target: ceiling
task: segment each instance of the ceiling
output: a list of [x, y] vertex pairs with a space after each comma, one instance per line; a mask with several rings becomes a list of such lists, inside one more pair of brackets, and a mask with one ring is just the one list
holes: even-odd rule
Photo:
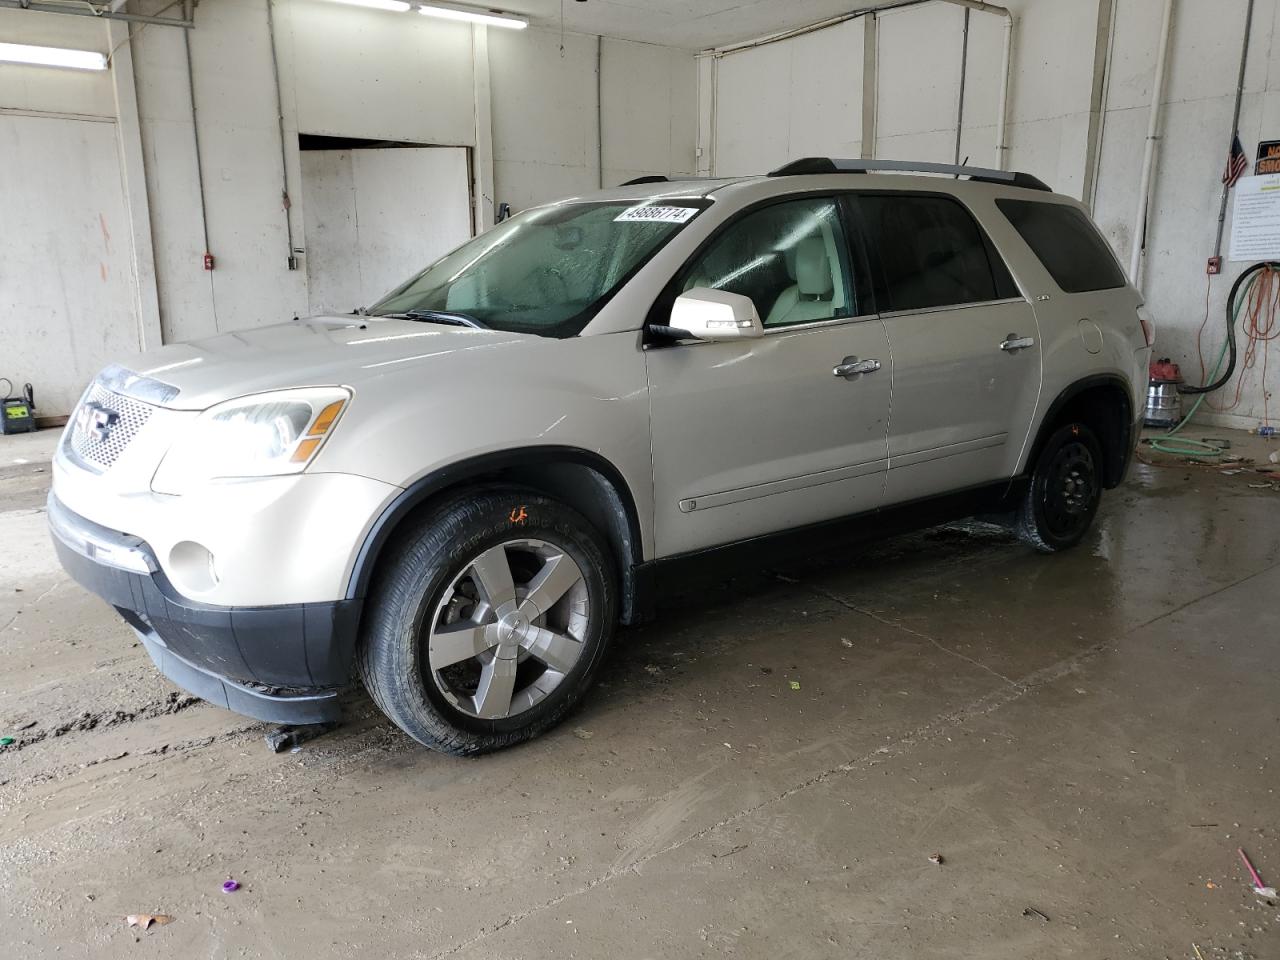
[[572, 32], [601, 35], [697, 50], [753, 39], [760, 36], [805, 25], [874, 5], [877, 0], [584, 0], [467, 0], [468, 5], [491, 6], [528, 16], [535, 27], [559, 29], [563, 7], [564, 28]]

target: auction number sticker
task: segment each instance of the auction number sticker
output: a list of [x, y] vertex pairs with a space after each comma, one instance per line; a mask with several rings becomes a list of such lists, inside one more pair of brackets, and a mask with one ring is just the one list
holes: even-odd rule
[[627, 209], [616, 217], [614, 222], [653, 222], [682, 224], [687, 222], [695, 216], [699, 211], [697, 207], [641, 205]]

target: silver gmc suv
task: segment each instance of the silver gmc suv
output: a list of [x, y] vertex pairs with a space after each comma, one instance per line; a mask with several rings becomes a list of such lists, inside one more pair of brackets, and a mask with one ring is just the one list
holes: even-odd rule
[[338, 692], [358, 676], [384, 712], [418, 742], [454, 754], [475, 754], [526, 740], [560, 721], [590, 686], [616, 627], [648, 616], [665, 579], [722, 550], [875, 535], [978, 513], [1006, 516], [1028, 543], [1045, 552], [1074, 546], [1088, 531], [1103, 491], [1122, 482], [1137, 438], [1153, 331], [1140, 299], [1081, 206], [1027, 175], [958, 166], [811, 159], [794, 162], [764, 177], [676, 182], [657, 177], [528, 210], [464, 244], [365, 310], [287, 322], [162, 348], [102, 372], [88, 388], [57, 450], [48, 517], [62, 565], [129, 622], [164, 675], [209, 701], [269, 722], [318, 723], [338, 718]]

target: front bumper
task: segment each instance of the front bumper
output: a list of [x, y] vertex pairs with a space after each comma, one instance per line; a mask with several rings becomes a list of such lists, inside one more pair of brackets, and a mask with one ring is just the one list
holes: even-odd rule
[[195, 695], [233, 711], [265, 721], [298, 724], [339, 720], [338, 690], [350, 683], [362, 601], [358, 599], [270, 606], [220, 606], [187, 599], [172, 586], [145, 541], [99, 526], [71, 511], [51, 493], [48, 503], [49, 523], [59, 560], [74, 580], [112, 605], [135, 631], [162, 673]]

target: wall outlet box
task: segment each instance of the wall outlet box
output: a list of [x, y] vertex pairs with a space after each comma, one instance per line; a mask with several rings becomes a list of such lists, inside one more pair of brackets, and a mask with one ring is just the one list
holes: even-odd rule
[[1220, 274], [1222, 269], [1222, 259], [1219, 255], [1208, 258], [1206, 268], [1206, 274], [1212, 276]]

